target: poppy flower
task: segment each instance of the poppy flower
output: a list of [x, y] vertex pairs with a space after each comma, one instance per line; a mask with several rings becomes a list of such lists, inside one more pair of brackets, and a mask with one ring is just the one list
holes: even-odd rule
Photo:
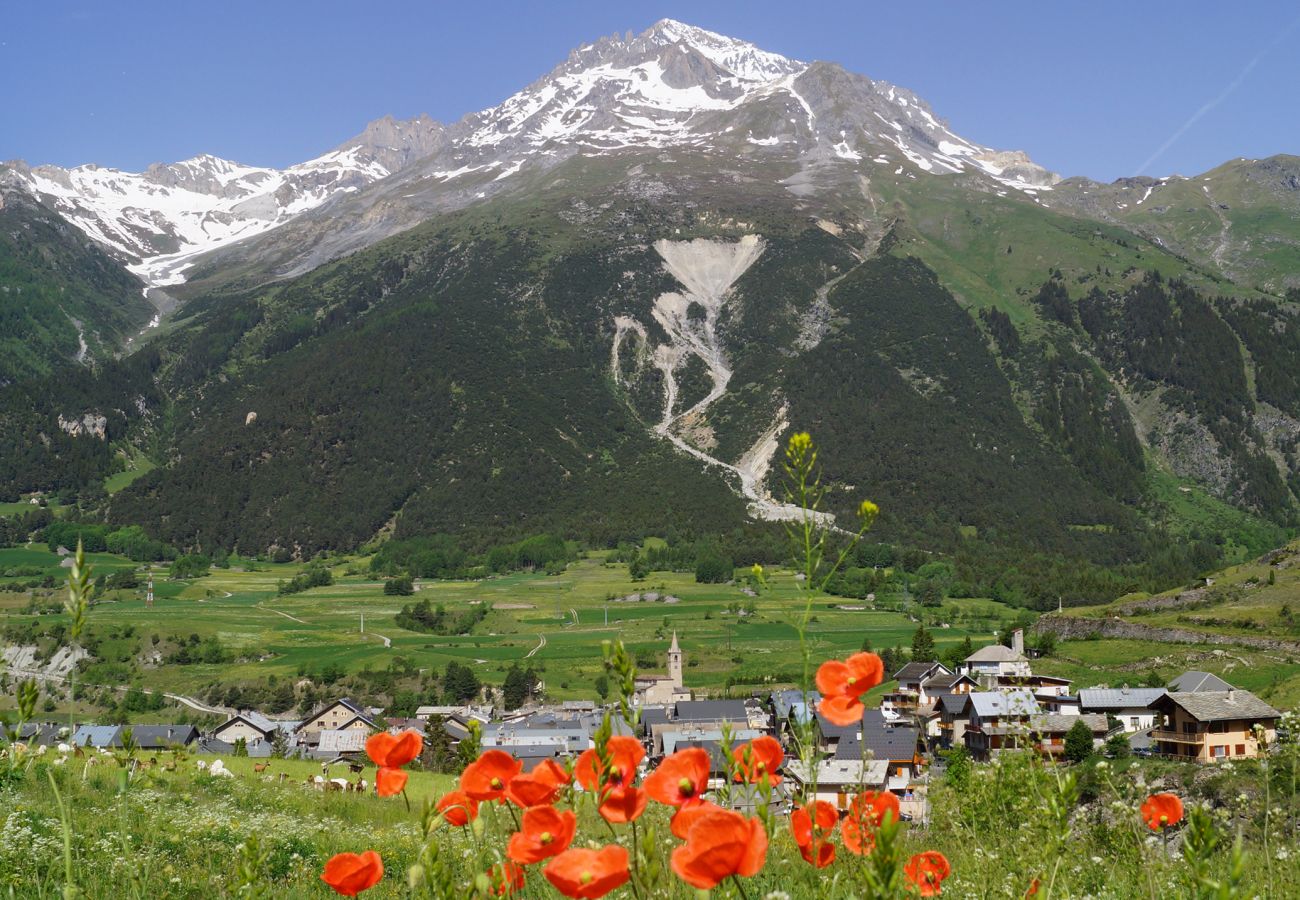
[[570, 776], [562, 767], [552, 760], [548, 759], [542, 761], [530, 772], [518, 775], [509, 782], [506, 792], [507, 798], [518, 806], [524, 808], [535, 806], [547, 805], [553, 802], [561, 788], [569, 782]]
[[628, 851], [619, 845], [608, 845], [598, 850], [579, 848], [570, 849], [555, 857], [543, 870], [543, 874], [556, 889], [566, 896], [574, 898], [597, 898], [602, 897], [629, 881]]
[[1157, 793], [1149, 796], [1140, 808], [1141, 816], [1152, 831], [1158, 831], [1162, 828], [1176, 824], [1183, 819], [1183, 804], [1179, 797], [1170, 793]]
[[598, 808], [600, 815], [608, 822], [616, 824], [625, 824], [636, 820], [645, 811], [649, 799], [646, 791], [631, 785], [626, 785], [616, 789], [608, 790], [604, 795]]
[[376, 776], [376, 791], [379, 797], [393, 796], [403, 791], [408, 780], [409, 774], [401, 768], [380, 767]]
[[577, 821], [575, 813], [570, 810], [561, 812], [550, 806], [538, 806], [526, 810], [523, 814], [520, 830], [511, 836], [507, 845], [506, 855], [510, 860], [523, 865], [532, 864], [557, 855], [567, 849], [576, 834]]
[[767, 835], [761, 820], [747, 818], [736, 812], [721, 809], [702, 814], [692, 822], [688, 831], [686, 843], [672, 851], [671, 868], [685, 883], [702, 890], [711, 890], [730, 876], [754, 876], [764, 865], [768, 842]]
[[361, 854], [341, 853], [334, 856], [326, 862], [321, 879], [336, 892], [344, 896], [353, 897], [377, 884], [383, 877], [383, 864], [379, 854], [371, 849]]
[[1040, 878], [1034, 877], [1024, 895], [1024, 900], [1029, 900], [1029, 898], [1037, 896], [1039, 894], [1040, 884]]
[[618, 787], [634, 778], [638, 767], [646, 753], [640, 741], [631, 736], [612, 736], [606, 742], [607, 765], [603, 767], [597, 749], [588, 749], [579, 756], [575, 768], [575, 777], [585, 790], [594, 791], [602, 784], [608, 789]]
[[784, 753], [779, 741], [770, 736], [761, 736], [733, 751], [733, 758], [736, 764], [734, 778], [735, 782], [759, 783], [766, 775], [769, 785], [775, 786], [781, 783], [782, 778], [777, 772], [784, 760]]
[[817, 688], [823, 694], [818, 709], [833, 724], [844, 726], [860, 722], [865, 709], [860, 696], [883, 681], [883, 665], [879, 656], [873, 653], [857, 653], [850, 656], [846, 661], [832, 660], [824, 662], [819, 668], [816, 677]]
[[487, 872], [490, 892], [495, 896], [507, 896], [523, 888], [525, 881], [525, 876], [523, 868], [508, 860], [502, 863], [493, 865]]
[[790, 818], [791, 830], [797, 845], [804, 859], [819, 869], [831, 864], [835, 856], [835, 846], [827, 839], [838, 820], [838, 813], [832, 805], [825, 801], [818, 800], [793, 811]]
[[450, 791], [439, 800], [436, 807], [448, 824], [461, 828], [478, 817], [478, 802], [468, 796], [462, 791]]
[[929, 897], [941, 895], [941, 882], [951, 874], [951, 868], [945, 856], [937, 851], [926, 851], [912, 857], [904, 867], [904, 874], [918, 889], [921, 897]]
[[665, 758], [655, 770], [645, 780], [644, 787], [651, 798], [661, 803], [677, 807], [699, 800], [707, 787], [711, 764], [708, 752], [702, 748], [695, 747], [678, 751]]
[[875, 831], [886, 822], [899, 820], [899, 802], [897, 796], [887, 791], [876, 792], [866, 791], [854, 798], [847, 816], [841, 826], [841, 836], [846, 849], [857, 855], [868, 855], [875, 847]]
[[702, 815], [709, 812], [722, 810], [722, 807], [709, 801], [702, 801], [695, 803], [687, 804], [679, 807], [670, 820], [670, 827], [673, 835], [682, 840], [686, 839], [691, 825]]
[[409, 729], [397, 735], [381, 732], [371, 736], [367, 741], [365, 746], [367, 755], [377, 767], [400, 768], [418, 757], [423, 748], [423, 737], [417, 732]]
[[523, 763], [502, 750], [491, 749], [482, 753], [479, 758], [465, 768], [460, 779], [460, 788], [471, 798], [480, 801], [503, 800], [508, 784], [520, 773]]

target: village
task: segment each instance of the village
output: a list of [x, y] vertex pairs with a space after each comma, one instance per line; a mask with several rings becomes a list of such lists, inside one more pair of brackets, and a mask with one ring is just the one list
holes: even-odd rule
[[[905, 820], [925, 821], [929, 779], [959, 747], [977, 764], [1010, 750], [1030, 750], [1049, 760], [1064, 761], [1081, 741], [1086, 755], [1114, 751], [1203, 763], [1260, 757], [1275, 743], [1281, 713], [1254, 695], [1208, 673], [1189, 670], [1162, 687], [1074, 688], [1068, 679], [1035, 674], [1018, 629], [1007, 646], [993, 643], [970, 654], [954, 671], [938, 661], [911, 661], [886, 676], [895, 683], [857, 724], [834, 725], [817, 710], [818, 692], [788, 688], [743, 698], [701, 699], [683, 684], [684, 656], [675, 634], [667, 653], [667, 674], [638, 676], [633, 703], [635, 727], [614, 707], [602, 707], [592, 699], [532, 704], [506, 714], [487, 704], [418, 707], [413, 717], [385, 717], [383, 709], [361, 706], [346, 698], [330, 699], [301, 720], [274, 720], [255, 710], [239, 710], [207, 733], [190, 724], [117, 725], [29, 723], [7, 739], [81, 755], [128, 750], [155, 765], [158, 754], [177, 749], [213, 757], [211, 772], [222, 773], [221, 757], [283, 758], [319, 761], [322, 773], [306, 782], [317, 789], [364, 790], [365, 741], [376, 732], [413, 730], [452, 752], [466, 739], [510, 753], [529, 771], [546, 759], [564, 765], [592, 746], [608, 713], [614, 734], [635, 736], [643, 743], [649, 768], [681, 749], [699, 747], [710, 753], [712, 789], [725, 785], [728, 767], [727, 749], [766, 735], [777, 738], [788, 758], [773, 806], [788, 813], [794, 795], [812, 794], [843, 812], [862, 789], [896, 794]], [[750, 809], [759, 801], [753, 790], [728, 790], [725, 798], [735, 809]], [[796, 745], [803, 735], [813, 735], [819, 761], [811, 772]], [[334, 775], [336, 766], [352, 774], [352, 780]]]

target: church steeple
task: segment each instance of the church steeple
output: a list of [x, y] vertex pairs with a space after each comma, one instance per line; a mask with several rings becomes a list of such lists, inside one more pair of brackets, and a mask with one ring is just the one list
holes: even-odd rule
[[672, 642], [668, 652], [668, 674], [675, 688], [683, 688], [683, 655], [678, 642], [677, 633], [674, 631]]

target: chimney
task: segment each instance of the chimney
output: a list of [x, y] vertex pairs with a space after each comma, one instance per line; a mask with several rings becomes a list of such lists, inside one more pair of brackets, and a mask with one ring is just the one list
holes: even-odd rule
[[1017, 628], [1012, 633], [1012, 645], [1011, 649], [1018, 654], [1024, 655], [1024, 636], [1023, 629]]
[[1227, 702], [1234, 702], [1235, 693], [1235, 689], [1229, 689], [1226, 693], [1226, 698]]

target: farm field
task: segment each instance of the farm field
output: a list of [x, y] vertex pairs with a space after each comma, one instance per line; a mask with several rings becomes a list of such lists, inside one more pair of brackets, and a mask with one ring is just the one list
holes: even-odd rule
[[[364, 560], [337, 560], [332, 568], [336, 583], [287, 596], [278, 595], [277, 584], [300, 572], [300, 565], [258, 564], [258, 571], [213, 569], [208, 577], [172, 582], [161, 568], [155, 572], [155, 605], [147, 609], [142, 590], [112, 592], [91, 610], [91, 628], [112, 630], [132, 626], [140, 634], [217, 639], [243, 662], [140, 668], [139, 684], [193, 695], [213, 682], [263, 681], [271, 675], [291, 679], [333, 663], [349, 671], [385, 668], [399, 656], [417, 668], [443, 670], [451, 660], [471, 665], [482, 680], [499, 685], [512, 662], [535, 666], [550, 698], [592, 697], [592, 682], [602, 671], [600, 641], [620, 637], [648, 671], [662, 671], [668, 645], [675, 630], [687, 658], [686, 685], [706, 693], [721, 693], [729, 678], [743, 689], [799, 679], [797, 616], [803, 610], [799, 587], [787, 573], [769, 573], [769, 589], [751, 598], [737, 585], [699, 585], [690, 574], [656, 572], [643, 582], [631, 582], [625, 565], [604, 564], [602, 555], [580, 559], [561, 575], [515, 574], [478, 581], [431, 581], [417, 584], [413, 597], [384, 596], [382, 580], [346, 572], [365, 568]], [[898, 611], [865, 609], [861, 601], [827, 597], [815, 600], [808, 641], [815, 660], [860, 650], [867, 639], [874, 649], [909, 645], [917, 624]], [[1021, 612], [991, 601], [963, 600], [926, 613], [951, 617], [951, 628], [932, 627], [939, 649], [970, 637], [977, 646], [991, 637]], [[424, 600], [453, 612], [484, 603], [491, 609], [472, 635], [445, 637], [403, 630], [393, 621], [403, 605]], [[9, 566], [36, 566], [60, 578], [59, 559], [41, 547], [0, 550], [0, 573]], [[0, 616], [17, 617], [27, 605], [25, 594], [0, 593]], [[610, 602], [607, 598], [649, 591], [679, 602]], [[133, 564], [103, 553], [92, 558], [98, 574]], [[738, 606], [752, 601], [754, 615], [738, 615]]]

